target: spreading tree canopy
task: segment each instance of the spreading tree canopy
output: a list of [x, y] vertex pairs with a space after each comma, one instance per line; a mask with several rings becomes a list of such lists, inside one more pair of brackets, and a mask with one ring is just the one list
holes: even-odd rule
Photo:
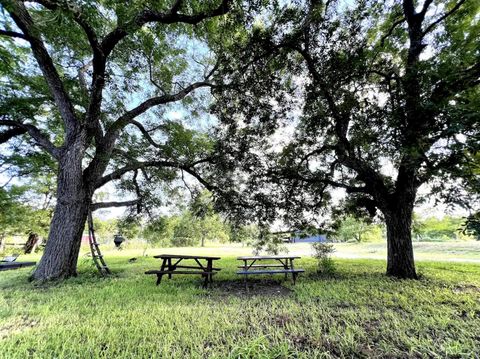
[[[46, 155], [55, 162], [56, 180], [56, 205], [44, 254], [33, 275], [33, 279], [44, 280], [75, 276], [81, 237], [88, 211], [109, 206], [136, 205], [141, 208], [146, 206], [160, 184], [188, 173], [203, 184], [201, 169], [213, 148], [208, 136], [172, 120], [172, 110], [194, 119], [201, 114], [202, 99], [213, 85], [212, 76], [217, 68], [208, 48], [211, 32], [227, 32], [229, 19], [224, 16], [234, 5], [228, 0], [113, 1], [105, 0], [83, 2], [56, 0], [1, 0], [0, 31], [0, 140], [4, 157]], [[113, 181], [126, 200], [104, 203], [91, 203], [94, 193]], [[12, 167], [21, 171], [21, 165]]]
[[412, 214], [420, 185], [441, 189], [444, 182], [460, 184], [470, 153], [478, 152], [480, 113], [480, 2], [473, 0], [425, 1], [311, 1], [273, 4], [251, 24], [250, 32], [242, 34], [224, 50], [226, 54], [219, 71], [224, 85], [215, 90], [217, 100], [214, 109], [222, 124], [218, 136], [222, 144], [223, 161], [219, 161], [225, 174], [219, 181], [224, 191], [232, 190], [226, 205], [248, 216], [270, 224], [280, 217], [294, 225], [306, 225], [319, 217], [330, 204], [330, 188], [342, 189], [348, 196], [343, 209], [374, 215], [380, 213], [387, 226], [388, 254], [387, 274], [404, 278], [416, 278], [411, 236]]

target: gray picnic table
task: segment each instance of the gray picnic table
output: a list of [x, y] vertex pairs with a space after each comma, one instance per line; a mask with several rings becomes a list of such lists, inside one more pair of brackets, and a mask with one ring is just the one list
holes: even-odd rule
[[293, 284], [295, 284], [297, 275], [306, 271], [305, 270], [294, 267], [294, 260], [302, 257], [296, 256], [290, 256], [286, 255], [282, 256], [276, 255], [278, 256], [247, 256], [237, 257], [237, 260], [241, 261], [245, 264], [237, 267], [242, 270], [237, 271], [237, 274], [244, 276], [245, 286], [248, 291], [247, 277], [250, 275], [273, 274], [285, 274], [285, 278], [287, 278], [288, 274], [292, 274]]

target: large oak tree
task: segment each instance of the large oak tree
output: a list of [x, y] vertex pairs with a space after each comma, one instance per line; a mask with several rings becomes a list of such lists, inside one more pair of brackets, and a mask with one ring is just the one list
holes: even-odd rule
[[[230, 0], [216, 1], [95, 1], [83, 2], [56, 0], [1, 0], [0, 59], [1, 86], [0, 103], [0, 143], [4, 143], [5, 154], [25, 154], [41, 151], [52, 157], [57, 163], [56, 205], [44, 254], [33, 275], [36, 280], [64, 278], [75, 275], [80, 242], [88, 211], [109, 206], [132, 205], [146, 205], [140, 200], [155, 190], [156, 183], [175, 178], [177, 174], [188, 173], [204, 184], [198, 167], [205, 163], [212, 146], [208, 137], [168, 120], [174, 104], [181, 101], [188, 107], [193, 93], [204, 87], [203, 94], [212, 86], [211, 77], [215, 69], [206, 44], [209, 32], [217, 31], [231, 5]], [[104, 203], [92, 203], [93, 194], [105, 184], [123, 179], [118, 186], [123, 193], [135, 193], [138, 197], [132, 200]]]
[[218, 134], [223, 146], [225, 179], [223, 189], [233, 180], [236, 184], [231, 196], [237, 210], [252, 213], [263, 222], [271, 223], [281, 215], [292, 224], [315, 218], [329, 205], [329, 188], [338, 188], [347, 192], [349, 208], [363, 208], [373, 215], [379, 211], [386, 224], [388, 248], [387, 274], [402, 278], [416, 278], [411, 235], [412, 214], [420, 186], [458, 178], [455, 169], [469, 161], [466, 151], [477, 151], [479, 141], [480, 44], [479, 2], [472, 0], [432, 1], [312, 1], [273, 4], [270, 10], [252, 24], [251, 31], [226, 50], [230, 55], [222, 65], [221, 72], [226, 86], [217, 91], [217, 103], [214, 108], [223, 125]]

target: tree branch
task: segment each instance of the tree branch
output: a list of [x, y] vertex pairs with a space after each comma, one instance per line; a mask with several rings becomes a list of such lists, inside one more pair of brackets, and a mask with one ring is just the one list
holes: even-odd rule
[[77, 22], [84, 31], [91, 46], [94, 52], [100, 51], [100, 49], [96, 33], [84, 17], [82, 10], [78, 5], [73, 2], [60, 2], [53, 0], [28, 0], [40, 4], [46, 8], [53, 11], [60, 9], [71, 14], [75, 22]]
[[[174, 168], [185, 171], [191, 175], [195, 178], [206, 188], [213, 191], [217, 188], [210, 184], [199, 175], [194, 169], [193, 164], [184, 164], [172, 161], [162, 160], [157, 161], [132, 162], [106, 175], [99, 180], [96, 185], [96, 189], [100, 187], [111, 181], [120, 179], [123, 175], [129, 172], [144, 169], [150, 167], [167, 167]], [[206, 161], [197, 161], [193, 163], [196, 164], [204, 162]]]
[[420, 13], [422, 16], [426, 16], [425, 15], [429, 7], [433, 1], [434, 0], [425, 0], [424, 4], [423, 5], [422, 9]]
[[18, 127], [12, 129], [10, 129], [0, 133], [0, 144], [6, 143], [8, 141], [12, 138], [16, 137], [23, 134], [27, 133], [27, 129]]
[[187, 167], [181, 167], [181, 169], [188, 173], [192, 176], [207, 189], [212, 192], [220, 192], [221, 190], [217, 187], [213, 185], [212, 185], [205, 180], [192, 168], [194, 167], [189, 166]]
[[102, 166], [106, 167], [108, 162], [104, 161], [113, 149], [121, 130], [127, 125], [136, 117], [145, 112], [152, 107], [162, 104], [178, 101], [186, 96], [195, 89], [201, 87], [212, 87], [213, 85], [207, 82], [198, 82], [193, 84], [192, 84], [175, 94], [171, 95], [165, 95], [149, 99], [133, 109], [127, 112], [116, 120], [107, 130], [101, 141], [97, 144], [95, 157], [86, 170], [91, 173], [101, 171], [103, 173]]
[[433, 30], [434, 27], [451, 15], [457, 11], [466, 0], [460, 0], [451, 10], [447, 12], [436, 20], [431, 24], [422, 32], [423, 36], [424, 36], [428, 33]]
[[120, 179], [126, 173], [147, 167], [170, 167], [179, 168], [179, 164], [175, 162], [171, 161], [148, 161], [144, 162], [133, 162], [128, 164], [123, 167], [116, 170], [102, 177], [97, 183], [96, 188], [100, 187], [111, 181]]
[[67, 139], [74, 134], [76, 125], [75, 113], [71, 102], [67, 94], [53, 61], [43, 43], [40, 37], [41, 36], [25, 6], [21, 1], [15, 0], [11, 0], [5, 8], [9, 13], [12, 18], [25, 35], [25, 37], [29, 42], [34, 56], [40, 68], [57, 105], [67, 130]]
[[[89, 135], [94, 135], [97, 142], [104, 135], [100, 125], [99, 120], [100, 109], [102, 100], [102, 93], [104, 85], [104, 77], [106, 62], [106, 56], [104, 56], [103, 51], [98, 40], [97, 35], [94, 29], [85, 18], [81, 7], [71, 2], [61, 2], [53, 0], [30, 0], [41, 5], [50, 10], [54, 11], [59, 9], [71, 15], [73, 19], [83, 30], [88, 40], [93, 53], [93, 58], [91, 62], [93, 65], [93, 71], [90, 98], [90, 101], [87, 109], [86, 120]], [[84, 79], [80, 76], [81, 87], [85, 88]], [[84, 70], [81, 67], [79, 74]]]
[[177, 101], [181, 100], [194, 90], [201, 87], [213, 87], [214, 85], [208, 82], [197, 82], [188, 86], [175, 94], [169, 94], [151, 98], [145, 101], [136, 107], [129, 111], [124, 114], [111, 125], [105, 137], [107, 141], [111, 140], [111, 136], [115, 135], [117, 131], [121, 129], [131, 122], [133, 119], [142, 114], [148, 110], [152, 107]]
[[476, 86], [480, 84], [480, 61], [474, 65], [460, 72], [455, 73], [455, 77], [452, 82], [451, 79], [444, 79], [436, 85], [434, 90], [432, 91], [431, 100], [433, 102], [438, 103], [455, 95], [458, 91], [462, 91], [467, 90]]
[[382, 37], [380, 42], [382, 47], [383, 45], [384, 47], [384, 43], [387, 38], [391, 35], [396, 27], [404, 22], [406, 19], [407, 18], [403, 17], [402, 18], [394, 22], [387, 33], [383, 36]]
[[350, 193], [368, 193], [367, 187], [357, 187], [345, 184], [337, 181], [331, 180], [327, 178], [323, 178], [314, 175], [310, 178], [302, 175], [298, 172], [291, 172], [291, 171], [286, 174], [286, 178], [292, 179], [296, 179], [304, 182], [311, 183], [320, 183], [334, 187], [338, 188], [342, 188], [346, 189]]
[[172, 14], [176, 14], [178, 11], [183, 1], [184, 0], [175, 0], [175, 2], [172, 6], [170, 10], [171, 15]]
[[116, 202], [115, 201], [109, 202], [100, 202], [91, 204], [90, 208], [92, 212], [93, 211], [104, 208], [119, 207], [132, 206], [137, 204], [140, 200], [140, 199], [136, 198], [138, 199], [128, 201]]
[[409, 24], [413, 21], [414, 21], [416, 15], [417, 15], [415, 11], [415, 6], [413, 0], [403, 0], [403, 10], [406, 18]]
[[118, 42], [130, 33], [134, 32], [139, 29], [144, 25], [151, 22], [155, 22], [164, 24], [185, 23], [194, 25], [206, 19], [226, 14], [229, 10], [231, 0], [222, 0], [221, 4], [216, 8], [212, 10], [193, 15], [179, 14], [178, 12], [181, 2], [177, 0], [169, 12], [163, 13], [151, 10], [144, 10], [140, 12], [129, 22], [120, 25], [106, 36], [102, 41], [101, 46], [104, 52], [105, 56], [108, 56]]
[[40, 37], [41, 36], [23, 2], [16, 0], [10, 0], [5, 8], [17, 25], [22, 31], [29, 42], [34, 56], [40, 68], [54, 98], [67, 130], [67, 143], [71, 136], [74, 136], [76, 125], [77, 123], [73, 106], [66, 92], [63, 84], [51, 58]]
[[134, 125], [140, 130], [143, 135], [151, 145], [157, 148], [161, 148], [161, 145], [155, 142], [149, 133], [145, 128], [140, 122], [134, 120], [130, 120], [129, 123], [130, 124]]
[[43, 148], [54, 157], [58, 159], [60, 155], [60, 149], [54, 146], [52, 142], [36, 127], [30, 124], [26, 124], [10, 120], [0, 120], [0, 125], [14, 127], [22, 129], [25, 131], [24, 133], [28, 132], [31, 137], [35, 140], [37, 144]]
[[18, 38], [22, 39], [27, 40], [26, 36], [23, 34], [18, 32], [6, 30], [0, 29], [0, 35], [2, 36], [6, 36], [11, 37]]
[[[128, 22], [120, 25], [104, 37], [100, 44], [100, 52], [101, 56], [94, 56], [93, 67], [93, 73], [91, 97], [91, 102], [87, 114], [87, 123], [94, 122], [100, 109], [102, 98], [102, 92], [105, 80], [105, 72], [106, 60], [117, 44], [128, 35], [136, 31], [146, 24], [152, 22], [167, 24], [180, 23], [196, 24], [205, 19], [225, 14], [229, 11], [229, 5], [232, 0], [222, 0], [222, 2], [216, 9], [193, 15], [178, 14], [182, 1], [176, 0], [170, 10], [164, 14], [150, 9], [141, 11]], [[107, 136], [107, 142], [116, 137], [115, 130]], [[136, 109], [141, 113], [147, 110], [149, 106], [142, 111], [141, 107]], [[137, 115], [132, 114], [131, 120]], [[162, 102], [176, 101], [173, 97], [170, 101]], [[127, 121], [121, 127], [125, 126], [128, 122]], [[156, 99], [161, 101], [158, 104], [162, 103], [160, 98]], [[92, 123], [92, 130], [95, 130]]]
[[296, 45], [287, 44], [286, 46], [299, 53], [303, 58], [313, 79], [317, 83], [322, 95], [327, 102], [328, 107], [335, 121], [335, 126], [334, 130], [337, 138], [337, 143], [334, 145], [336, 154], [340, 163], [345, 166], [357, 172], [360, 178], [367, 186], [372, 193], [376, 198], [388, 196], [388, 190], [383, 180], [383, 176], [376, 171], [365, 161], [357, 157], [351, 149], [351, 145], [347, 137], [349, 118], [348, 114], [344, 114], [337, 106], [332, 95], [329, 91], [329, 87], [325, 85], [321, 76], [315, 66], [315, 60], [306, 49]]

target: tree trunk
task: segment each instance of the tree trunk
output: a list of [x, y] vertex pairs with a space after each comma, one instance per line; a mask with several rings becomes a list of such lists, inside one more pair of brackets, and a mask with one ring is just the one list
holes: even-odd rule
[[91, 200], [91, 195], [89, 195], [83, 180], [81, 156], [82, 152], [73, 148], [65, 156], [59, 163], [59, 169], [57, 183], [57, 202], [50, 228], [49, 234], [44, 253], [40, 262], [31, 279], [42, 281], [67, 278], [76, 275], [76, 267], [81, 243], [81, 239], [84, 229], [88, 211]]
[[417, 279], [415, 267], [411, 231], [413, 205], [405, 205], [401, 206], [397, 206], [397, 209], [385, 215], [386, 219], [387, 233], [387, 275], [405, 279]]
[[0, 252], [3, 252], [5, 247], [5, 235], [6, 234], [2, 233], [0, 235]]
[[30, 233], [27, 240], [27, 241], [24, 246], [24, 254], [29, 254], [35, 251], [35, 250], [40, 239], [37, 233], [31, 232]]

